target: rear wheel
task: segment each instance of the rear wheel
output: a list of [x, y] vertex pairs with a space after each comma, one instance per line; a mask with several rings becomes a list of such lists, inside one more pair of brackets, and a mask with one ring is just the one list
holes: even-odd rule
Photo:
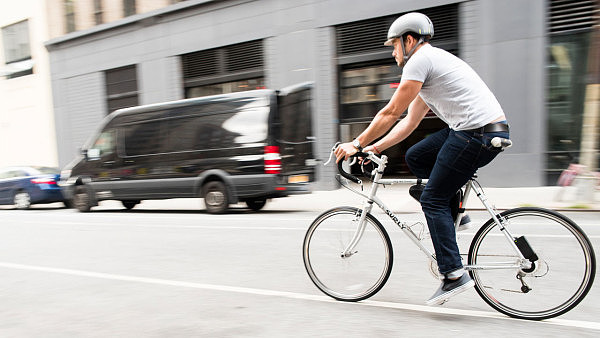
[[265, 199], [250, 199], [252, 200], [247, 200], [245, 201], [247, 205], [250, 209], [254, 211], [258, 211], [262, 209], [266, 204], [267, 200]]
[[550, 210], [538, 208], [517, 208], [500, 213], [500, 217], [525, 259], [526, 265], [522, 263], [513, 246], [499, 230], [494, 220], [489, 220], [474, 237], [469, 253], [469, 264], [481, 267], [470, 271], [475, 283], [476, 290], [483, 299], [496, 310], [515, 318], [539, 320], [558, 316], [574, 308], [587, 294], [593, 283], [596, 268], [595, 257], [591, 243], [581, 229], [572, 221], [563, 215]]
[[217, 214], [224, 213], [228, 209], [229, 205], [229, 200], [228, 195], [227, 188], [223, 182], [219, 181], [211, 181], [204, 185], [203, 189], [203, 193], [205, 205], [208, 212], [213, 214]]
[[28, 192], [24, 191], [17, 191], [19, 192], [15, 193], [14, 200], [14, 205], [17, 209], [22, 210], [28, 209], [30, 207], [31, 203], [31, 198]]
[[87, 212], [91, 210], [91, 204], [89, 195], [86, 188], [82, 185], [79, 185], [75, 187], [75, 191], [73, 196], [72, 203], [75, 208], [81, 212]]

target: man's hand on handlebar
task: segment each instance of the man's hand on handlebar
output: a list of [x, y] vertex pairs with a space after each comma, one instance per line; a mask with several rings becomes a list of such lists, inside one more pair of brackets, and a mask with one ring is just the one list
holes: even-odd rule
[[334, 153], [336, 157], [336, 163], [338, 163], [342, 160], [346, 160], [351, 156], [357, 153], [358, 150], [354, 147], [352, 143], [348, 142], [349, 143], [343, 143], [339, 144], [337, 148], [335, 149]]

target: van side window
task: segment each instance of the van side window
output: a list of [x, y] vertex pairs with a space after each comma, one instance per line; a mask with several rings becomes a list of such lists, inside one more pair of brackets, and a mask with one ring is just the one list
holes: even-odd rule
[[213, 123], [212, 119], [206, 116], [198, 116], [188, 116], [169, 120], [167, 129], [168, 147], [167, 152], [174, 152], [202, 150], [216, 149], [226, 147], [223, 138], [223, 131], [221, 127]]
[[162, 122], [158, 120], [146, 122], [125, 125], [123, 129], [124, 145], [125, 156], [134, 156], [154, 154], [161, 152], [161, 126]]

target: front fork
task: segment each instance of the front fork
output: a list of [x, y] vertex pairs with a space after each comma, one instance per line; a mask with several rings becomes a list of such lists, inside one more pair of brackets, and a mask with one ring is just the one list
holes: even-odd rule
[[371, 211], [373, 206], [371, 202], [365, 202], [365, 206], [361, 209], [357, 210], [357, 215], [355, 215], [358, 219], [358, 225], [356, 230], [352, 239], [348, 245], [341, 254], [341, 258], [347, 258], [351, 256], [356, 253], [355, 248], [358, 243], [362, 237], [363, 234], [366, 227], [366, 220], [367, 214]]

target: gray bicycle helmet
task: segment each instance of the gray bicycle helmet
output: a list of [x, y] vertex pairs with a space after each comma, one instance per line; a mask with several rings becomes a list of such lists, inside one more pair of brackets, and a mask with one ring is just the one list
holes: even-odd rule
[[399, 37], [408, 32], [413, 32], [419, 35], [433, 37], [434, 33], [434, 28], [432, 22], [426, 15], [416, 12], [412, 12], [401, 16], [394, 21], [390, 27], [387, 36], [387, 40], [384, 44], [387, 46], [391, 46], [394, 39]]
[[[425, 37], [433, 38], [434, 32], [433, 24], [430, 19], [425, 15], [420, 13], [412, 12], [413, 13], [408, 13], [401, 16], [394, 21], [388, 30], [387, 39], [384, 45], [389, 46], [393, 46], [393, 40], [397, 38], [401, 39], [401, 44], [403, 55], [404, 65], [415, 51], [417, 47], [425, 41]], [[417, 44], [407, 53], [404, 48], [403, 34], [412, 32], [421, 36]]]

